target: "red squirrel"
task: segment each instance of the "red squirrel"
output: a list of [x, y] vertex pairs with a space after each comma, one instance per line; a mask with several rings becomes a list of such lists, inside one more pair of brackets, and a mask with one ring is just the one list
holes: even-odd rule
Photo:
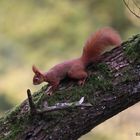
[[99, 30], [90, 36], [86, 42], [84, 46], [82, 55], [79, 58], [63, 62], [63, 63], [58, 64], [53, 67], [47, 72], [43, 73], [38, 69], [34, 66], [32, 66], [32, 69], [35, 74], [33, 78], [33, 84], [36, 85], [40, 84], [43, 82], [48, 82], [51, 87], [50, 86], [50, 91], [54, 91], [58, 86], [61, 80], [63, 80], [66, 76], [70, 78], [78, 80], [78, 84], [81, 85], [83, 85], [88, 75], [86, 71], [86, 67], [91, 63], [95, 62], [101, 59], [100, 55], [101, 57], [102, 52], [110, 46], [115, 45], [116, 45], [117, 48], [121, 43], [121, 39], [118, 33], [113, 29], [109, 27], [106, 27]]

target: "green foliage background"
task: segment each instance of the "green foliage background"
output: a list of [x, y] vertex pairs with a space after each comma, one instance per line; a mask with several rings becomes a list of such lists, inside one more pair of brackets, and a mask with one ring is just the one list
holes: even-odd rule
[[[140, 28], [140, 21], [129, 12], [125, 7], [122, 0], [0, 0], [0, 111], [1, 113], [6, 110], [19, 103], [26, 98], [26, 89], [30, 87], [33, 91], [39, 89], [41, 86], [34, 87], [32, 84], [32, 80], [33, 74], [31, 70], [32, 64], [36, 64], [40, 69], [47, 71], [51, 66], [67, 59], [73, 58], [81, 54], [83, 45], [89, 35], [93, 32], [99, 28], [106, 26], [111, 26], [118, 30], [124, 40], [128, 37], [138, 33]], [[109, 139], [105, 136], [101, 136], [100, 138], [95, 138], [101, 140]], [[85, 138], [84, 140], [90, 140]]]

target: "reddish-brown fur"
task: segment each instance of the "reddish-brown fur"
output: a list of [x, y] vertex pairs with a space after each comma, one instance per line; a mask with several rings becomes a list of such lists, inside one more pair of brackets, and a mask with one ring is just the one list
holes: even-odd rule
[[77, 79], [79, 84], [82, 85], [84, 84], [85, 80], [87, 77], [88, 76], [86, 70], [87, 65], [100, 59], [100, 56], [101, 54], [108, 46], [113, 45], [119, 46], [121, 42], [121, 39], [117, 32], [111, 28], [107, 27], [97, 31], [97, 32], [91, 35], [84, 46], [83, 52], [82, 56], [76, 59], [68, 61], [58, 64], [45, 73], [40, 72], [34, 65], [32, 68], [35, 75], [33, 79], [33, 84], [37, 85], [43, 82], [47, 82], [52, 86], [51, 90], [55, 90], [59, 84], [61, 80], [65, 78], [67, 76], [73, 79]]
[[103, 51], [107, 48], [108, 48], [108, 46], [116, 45], [117, 46], [121, 43], [121, 39], [118, 33], [113, 29], [109, 27], [104, 27], [106, 28], [103, 28], [99, 30], [90, 36], [86, 43], [85, 43], [83, 51], [82, 58], [85, 63], [88, 63], [96, 61], [96, 59], [98, 59]]

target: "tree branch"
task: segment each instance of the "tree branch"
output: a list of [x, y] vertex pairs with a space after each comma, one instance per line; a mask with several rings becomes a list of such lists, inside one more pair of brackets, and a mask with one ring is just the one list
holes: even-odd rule
[[48, 96], [44, 93], [49, 86], [45, 86], [37, 92], [31, 95], [30, 89], [27, 92], [28, 96], [28, 100], [26, 100], [18, 107], [0, 119], [0, 139], [7, 139], [13, 140], [17, 139], [24, 140], [36, 140], [34, 139], [43, 140], [75, 140], [106, 120], [122, 111], [127, 108], [140, 101], [140, 39], [140, 35], [137, 35], [129, 40], [121, 44], [121, 46], [114, 49], [110, 52], [105, 53], [102, 57], [102, 61], [98, 64], [89, 66], [87, 70], [90, 76], [88, 78], [85, 85], [83, 87], [79, 87], [76, 82], [69, 79], [65, 79], [61, 84], [58, 90], [52, 96]]

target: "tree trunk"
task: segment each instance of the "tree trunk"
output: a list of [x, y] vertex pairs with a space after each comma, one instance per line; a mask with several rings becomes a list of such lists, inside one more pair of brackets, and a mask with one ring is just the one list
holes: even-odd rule
[[[121, 44], [121, 46], [116, 48], [109, 52], [103, 54], [101, 63], [90, 65], [87, 69], [89, 76], [86, 83], [83, 87], [77, 85], [76, 82], [69, 79], [65, 79], [61, 84], [56, 92], [51, 96], [46, 96], [45, 91], [48, 87], [47, 85], [43, 87], [37, 92], [32, 95], [32, 99], [29, 95], [30, 105], [27, 99], [19, 106], [15, 108], [0, 119], [0, 139], [5, 140], [77, 140], [81, 136], [85, 134], [98, 125], [127, 108], [131, 106], [140, 101], [140, 35], [136, 35], [136, 36]], [[48, 106], [51, 107], [61, 107], [58, 109], [52, 109], [48, 110]], [[80, 102], [81, 97], [85, 97], [84, 103]], [[70, 102], [71, 106], [67, 106]]]

